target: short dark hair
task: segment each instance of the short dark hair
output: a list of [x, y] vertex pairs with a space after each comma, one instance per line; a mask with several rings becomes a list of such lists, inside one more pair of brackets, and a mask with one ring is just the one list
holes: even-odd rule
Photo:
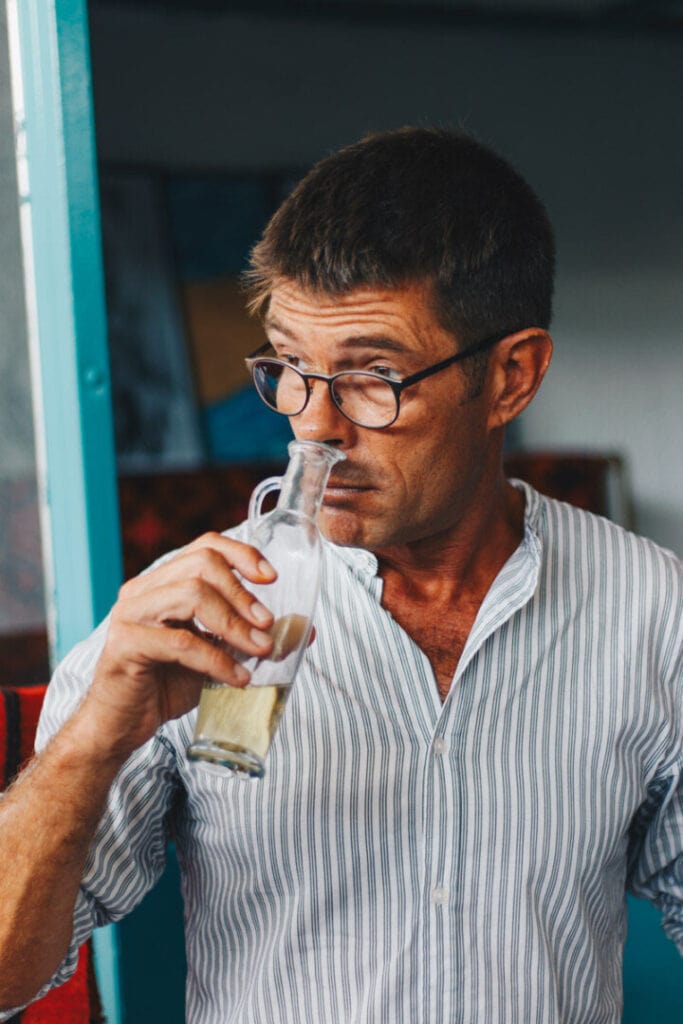
[[409, 127], [369, 135], [317, 163], [279, 207], [251, 254], [250, 266], [244, 277], [252, 311], [264, 310], [273, 286], [282, 277], [308, 290], [336, 296], [362, 286], [393, 288], [421, 280], [431, 284], [438, 321], [465, 345], [487, 337], [533, 326], [547, 329], [550, 323], [554, 272], [554, 236], [546, 210], [531, 188], [509, 163], [468, 134], [443, 129]]

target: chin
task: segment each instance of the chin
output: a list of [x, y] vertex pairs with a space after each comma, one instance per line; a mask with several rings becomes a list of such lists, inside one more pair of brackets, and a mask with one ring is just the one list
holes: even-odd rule
[[346, 511], [336, 509], [322, 508], [318, 520], [318, 525], [323, 536], [329, 541], [340, 546], [346, 546], [364, 548], [369, 548], [367, 533], [367, 522], [359, 519], [359, 517]]

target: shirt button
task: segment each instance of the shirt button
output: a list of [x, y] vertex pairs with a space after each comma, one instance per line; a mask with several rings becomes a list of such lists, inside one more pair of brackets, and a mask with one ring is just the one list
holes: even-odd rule
[[444, 887], [435, 887], [432, 891], [432, 902], [437, 905], [444, 905], [448, 903], [449, 897], [449, 890]]
[[433, 745], [433, 749], [436, 754], [442, 755], [448, 752], [448, 742], [444, 738], [438, 737], [434, 739]]

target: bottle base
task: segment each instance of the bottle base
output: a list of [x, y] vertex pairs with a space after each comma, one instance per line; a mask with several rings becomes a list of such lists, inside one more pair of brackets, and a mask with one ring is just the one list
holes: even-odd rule
[[203, 739], [193, 742], [187, 750], [189, 759], [205, 769], [221, 775], [227, 771], [249, 778], [262, 778], [265, 773], [264, 761], [251, 751], [236, 746], [232, 747]]

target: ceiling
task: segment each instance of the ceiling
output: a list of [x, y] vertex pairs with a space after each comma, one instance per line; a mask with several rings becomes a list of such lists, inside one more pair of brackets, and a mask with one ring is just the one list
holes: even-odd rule
[[449, 24], [518, 27], [553, 27], [559, 29], [625, 31], [662, 31], [683, 30], [683, 0], [472, 0], [465, 2], [458, 0], [89, 0], [91, 7], [107, 6], [207, 14], [247, 13], [274, 16], [298, 16], [342, 19], [346, 21], [437, 22]]

